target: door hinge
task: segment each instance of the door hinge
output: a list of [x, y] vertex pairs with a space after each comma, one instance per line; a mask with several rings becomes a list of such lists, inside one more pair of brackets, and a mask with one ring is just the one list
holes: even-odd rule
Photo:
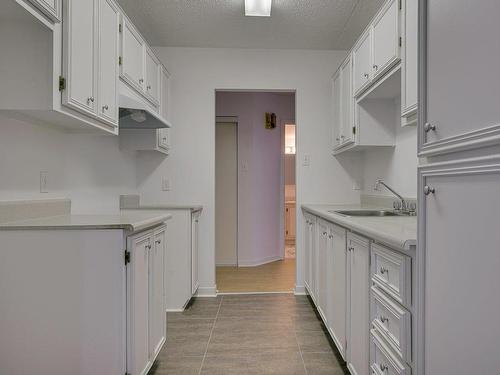
[[399, 45], [401, 48], [402, 44], [402, 37], [399, 37]]
[[352, 131], [355, 136], [356, 132], [356, 127], [354, 126], [353, 125], [352, 130]]
[[59, 77], [59, 91], [62, 91], [66, 89], [66, 79], [64, 77], [60, 76]]
[[119, 33], [122, 33], [122, 24], [119, 24]]
[[118, 63], [119, 61], [119, 65], [122, 65], [123, 60], [121, 55], [120, 57], [119, 55]]
[[131, 256], [130, 251], [125, 250], [124, 253], [124, 260], [126, 266], [129, 262], [130, 264]]

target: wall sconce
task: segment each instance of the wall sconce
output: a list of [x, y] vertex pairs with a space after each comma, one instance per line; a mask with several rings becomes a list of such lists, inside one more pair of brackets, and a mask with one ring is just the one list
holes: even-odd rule
[[276, 128], [276, 124], [277, 122], [275, 113], [267, 113], [266, 111], [265, 116], [265, 128], [268, 129], [272, 129]]

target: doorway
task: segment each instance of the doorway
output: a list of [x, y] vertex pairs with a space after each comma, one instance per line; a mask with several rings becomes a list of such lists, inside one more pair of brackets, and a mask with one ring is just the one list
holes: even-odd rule
[[[216, 91], [216, 98], [216, 223], [216, 281], [219, 293], [294, 292], [296, 268], [295, 261], [295, 160], [286, 153], [285, 146], [287, 141], [286, 132], [293, 125], [293, 139], [295, 143], [295, 92]], [[228, 122], [228, 118], [235, 119]]]

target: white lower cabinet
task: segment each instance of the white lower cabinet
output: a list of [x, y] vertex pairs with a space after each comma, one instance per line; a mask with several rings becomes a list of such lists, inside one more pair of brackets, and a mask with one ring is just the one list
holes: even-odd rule
[[317, 237], [317, 267], [316, 271], [317, 275], [317, 286], [316, 290], [317, 296], [317, 307], [320, 314], [324, 320], [326, 319], [327, 303], [326, 304], [327, 296], [327, 269], [326, 264], [329, 229], [329, 225], [325, 220], [319, 219], [317, 223], [317, 228], [318, 232]]
[[370, 350], [372, 362], [370, 367], [373, 375], [410, 375], [411, 371], [410, 367], [400, 361], [397, 357], [393, 355], [390, 349], [376, 331], [372, 329], [371, 334]]
[[197, 211], [192, 213], [191, 218], [191, 271], [191, 290], [192, 296], [196, 294], [199, 287], [199, 219], [202, 211]]
[[369, 375], [369, 282], [370, 242], [368, 239], [359, 236], [352, 233], [348, 233], [347, 238], [348, 259], [347, 260], [347, 329], [347, 365], [352, 375]]
[[314, 302], [316, 299], [315, 289], [316, 281], [315, 283], [316, 273], [316, 258], [315, 254], [316, 252], [315, 248], [316, 238], [316, 217], [308, 214], [304, 214], [304, 229], [305, 269], [306, 267], [305, 276], [305, 285], [309, 294]]
[[149, 371], [165, 340], [166, 331], [165, 324], [165, 303], [164, 286], [165, 236], [166, 230], [164, 226], [157, 230], [139, 234], [128, 238], [128, 246], [130, 257], [130, 263], [127, 269], [127, 324], [128, 328], [127, 343], [127, 368], [129, 375], [144, 375]]

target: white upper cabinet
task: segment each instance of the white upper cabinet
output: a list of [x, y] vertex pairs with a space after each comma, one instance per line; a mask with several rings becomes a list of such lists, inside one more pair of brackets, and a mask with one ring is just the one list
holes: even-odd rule
[[160, 113], [161, 117], [168, 121], [171, 121], [170, 114], [170, 74], [164, 66], [160, 66], [160, 70]]
[[67, 86], [63, 93], [63, 104], [71, 108], [86, 114], [97, 115], [97, 89], [96, 85], [97, 81], [97, 61], [96, 38], [96, 1], [92, 0], [86, 1], [72, 0], [68, 0], [65, 4], [64, 38], [65, 42], [64, 49], [64, 67]]
[[393, 0], [385, 4], [374, 20], [373, 25], [373, 63], [372, 67], [373, 71], [373, 76], [375, 79], [385, 73], [394, 63], [398, 61], [400, 56], [399, 39], [399, 7], [398, 0]]
[[145, 42], [133, 25], [126, 17], [122, 16], [121, 49], [122, 57], [120, 74], [125, 81], [134, 88], [141, 93], [143, 93], [145, 88]]
[[333, 117], [333, 140], [334, 149], [341, 145], [342, 125], [341, 109], [342, 101], [342, 96], [341, 75], [339, 69], [334, 75], [332, 79], [332, 97], [333, 101], [332, 105]]
[[52, 20], [59, 22], [61, 19], [62, 0], [28, 0], [32, 3], [39, 9], [48, 17]]
[[[419, 57], [422, 72], [419, 105], [419, 118], [419, 152], [421, 156], [440, 154], [500, 143], [500, 75], [497, 70], [500, 65], [500, 49], [497, 41], [492, 36], [500, 35], [500, 23], [497, 18], [500, 13], [500, 2], [495, 0], [476, 2], [465, 0], [428, 0], [419, 2], [422, 48]], [[471, 27], [471, 20], [475, 20], [475, 26]]]
[[150, 48], [147, 48], [145, 58], [146, 73], [145, 92], [146, 97], [156, 106], [160, 105], [159, 101], [160, 95], [160, 68], [161, 64]]
[[118, 127], [118, 94], [117, 90], [118, 76], [118, 51], [119, 45], [118, 41], [119, 13], [117, 6], [112, 0], [99, 0], [99, 80], [98, 85], [99, 89], [98, 96], [98, 114], [100, 118]]
[[402, 21], [402, 41], [402, 76], [401, 105], [402, 125], [416, 124], [416, 113], [418, 105], [418, 2], [414, 0], [403, 0]]
[[372, 65], [372, 32], [371, 28], [368, 28], [355, 45], [353, 49], [353, 77], [354, 93], [355, 95], [359, 94], [362, 90], [368, 86], [372, 78], [372, 73], [373, 69]]
[[352, 55], [349, 54], [333, 77], [333, 93], [334, 137], [334, 150], [344, 147], [347, 145], [352, 143], [354, 139], [353, 126], [354, 125], [353, 118], [354, 101], [352, 93]]

